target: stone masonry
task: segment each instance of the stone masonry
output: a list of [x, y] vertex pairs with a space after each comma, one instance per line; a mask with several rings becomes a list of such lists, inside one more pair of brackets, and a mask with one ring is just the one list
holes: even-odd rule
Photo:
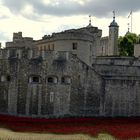
[[115, 21], [115, 16], [109, 27], [109, 36], [102, 38], [102, 30], [99, 29], [91, 25], [78, 29], [73, 29], [50, 35], [45, 35], [41, 40], [33, 40], [33, 38], [27, 37], [22, 37], [22, 32], [14, 33], [12, 42], [6, 42], [6, 48], [0, 48], [0, 114], [7, 114], [19, 116], [38, 117], [48, 118], [69, 117], [98, 117], [102, 116], [107, 117], [121, 117], [140, 116], [140, 59], [133, 57], [120, 57], [116, 56], [118, 53], [117, 41], [118, 35], [118, 25]]
[[96, 73], [93, 69], [73, 55], [67, 52], [46, 52], [44, 60], [41, 56], [35, 58], [29, 59], [27, 53], [29, 52], [21, 50], [23, 52], [21, 59], [17, 58], [3, 59], [0, 60], [0, 76], [1, 74], [0, 91], [1, 95], [0, 98], [1, 104], [0, 108], [0, 112], [8, 114], [28, 116], [41, 117], [48, 117], [81, 116], [98, 116], [103, 113], [102, 96], [102, 87], [103, 81], [100, 75]]

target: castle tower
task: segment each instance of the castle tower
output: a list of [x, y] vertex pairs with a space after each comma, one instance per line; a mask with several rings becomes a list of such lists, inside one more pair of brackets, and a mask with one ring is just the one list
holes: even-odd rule
[[119, 27], [115, 20], [115, 11], [113, 11], [113, 20], [110, 25], [109, 28], [109, 39], [108, 50], [108, 54], [109, 56], [118, 55], [119, 53], [118, 49], [118, 45], [117, 41], [118, 39], [118, 35]]

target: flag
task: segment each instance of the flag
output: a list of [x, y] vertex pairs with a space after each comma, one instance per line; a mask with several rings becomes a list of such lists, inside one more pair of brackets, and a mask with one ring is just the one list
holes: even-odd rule
[[132, 14], [132, 10], [128, 16], [129, 19]]

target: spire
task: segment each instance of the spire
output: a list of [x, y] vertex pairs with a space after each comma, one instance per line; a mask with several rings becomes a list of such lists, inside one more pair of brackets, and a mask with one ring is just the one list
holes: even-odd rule
[[113, 21], [111, 22], [109, 27], [118, 27], [118, 25], [115, 20], [115, 10], [113, 10]]
[[91, 27], [91, 15], [89, 15], [89, 24]]
[[89, 15], [89, 23], [87, 27], [93, 27], [91, 24], [91, 15]]
[[126, 35], [131, 34], [130, 31], [130, 24], [128, 22], [127, 26], [128, 24], [128, 32], [127, 30]]
[[113, 10], [113, 21], [115, 21], [115, 10]]
[[128, 25], [128, 33], [129, 31], [130, 28], [129, 27], [129, 22]]

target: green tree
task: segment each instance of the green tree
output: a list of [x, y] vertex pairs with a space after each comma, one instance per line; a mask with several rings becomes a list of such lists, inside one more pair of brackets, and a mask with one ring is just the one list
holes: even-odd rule
[[127, 34], [123, 37], [119, 37], [118, 41], [119, 51], [120, 52], [120, 56], [133, 56], [134, 52], [134, 44], [136, 44], [139, 40], [139, 38], [136, 34], [130, 33], [128, 34]]

